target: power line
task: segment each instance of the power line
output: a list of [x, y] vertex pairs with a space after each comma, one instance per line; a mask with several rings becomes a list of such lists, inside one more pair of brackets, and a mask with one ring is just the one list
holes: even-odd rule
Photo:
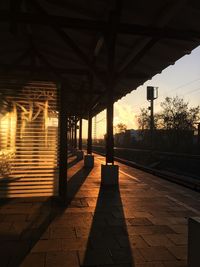
[[170, 92], [172, 92], [180, 89], [187, 86], [200, 80], [200, 78], [193, 80], [189, 82], [183, 84], [169, 91]]
[[[180, 85], [176, 87], [171, 90], [167, 91], [167, 93], [171, 93], [176, 91], [187, 86], [192, 84], [198, 81], [200, 81], [200, 78], [198, 78], [193, 80], [192, 80], [186, 83]], [[140, 107], [148, 102], [144, 102], [135, 106], [133, 107]], [[166, 94], [160, 94], [159, 97], [161, 97], [165, 95]], [[158, 102], [156, 103], [154, 104], [157, 105], [160, 103]], [[189, 92], [185, 94], [191, 93]], [[194, 91], [196, 91], [195, 89]]]
[[196, 92], [200, 91], [200, 88], [196, 88], [196, 89], [191, 90], [187, 92], [184, 94], [181, 95], [183, 96]]

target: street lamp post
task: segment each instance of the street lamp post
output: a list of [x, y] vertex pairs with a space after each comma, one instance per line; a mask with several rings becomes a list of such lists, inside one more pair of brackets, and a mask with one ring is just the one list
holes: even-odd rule
[[150, 103], [149, 109], [150, 111], [150, 125], [151, 141], [151, 146], [153, 150], [154, 147], [154, 131], [155, 127], [154, 118], [154, 100], [158, 98], [158, 87], [151, 86], [147, 86], [147, 99]]

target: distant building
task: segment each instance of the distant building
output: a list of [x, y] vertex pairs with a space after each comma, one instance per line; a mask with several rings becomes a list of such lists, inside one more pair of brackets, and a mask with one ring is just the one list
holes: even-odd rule
[[[188, 150], [192, 147], [195, 142], [194, 135], [194, 131], [192, 130], [184, 130], [180, 131], [174, 130], [167, 130], [159, 129], [154, 131], [154, 141], [155, 149], [162, 150], [173, 150], [171, 151], [178, 150]], [[151, 134], [150, 130], [141, 130], [129, 129], [122, 133], [115, 133], [114, 138], [115, 146], [124, 147], [149, 148], [151, 145]]]

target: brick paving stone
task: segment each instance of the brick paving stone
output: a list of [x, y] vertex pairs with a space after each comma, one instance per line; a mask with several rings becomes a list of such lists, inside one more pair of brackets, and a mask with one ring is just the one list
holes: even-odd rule
[[9, 207], [1, 208], [0, 211], [1, 216], [3, 213], [3, 215], [14, 214], [24, 214], [26, 215], [32, 212], [30, 208], [31, 207], [22, 207], [13, 205], [13, 207], [11, 208], [7, 208]]
[[176, 245], [186, 245], [188, 242], [188, 236], [185, 234], [167, 234], [167, 237]]
[[[115, 226], [109, 227], [111, 226], [103, 227], [101, 233], [101, 234], [106, 236], [111, 235], [120, 235], [124, 236], [123, 235], [127, 236], [128, 235], [126, 226], [125, 225], [123, 226]], [[97, 230], [98, 232], [98, 227]]]
[[3, 266], [7, 267], [8, 265], [8, 263], [12, 254], [13, 246], [11, 241], [2, 241], [1, 239], [0, 246], [0, 261], [1, 265], [0, 266], [5, 267]]
[[159, 225], [183, 225], [187, 224], [188, 221], [187, 218], [177, 217], [152, 217], [148, 219], [154, 224]]
[[173, 262], [169, 261], [167, 262], [163, 262], [164, 266], [167, 267], [187, 267], [188, 266], [186, 261], [171, 261]]
[[11, 230], [12, 222], [0, 222], [0, 234], [1, 236], [4, 232], [5, 231], [9, 231], [10, 228]]
[[175, 256], [170, 253], [166, 248], [162, 247], [152, 247], [148, 248], [140, 248], [139, 250], [141, 254], [142, 254], [146, 261], [171, 261], [176, 259]]
[[46, 256], [46, 258], [45, 267], [56, 267], [54, 266], [63, 267], [79, 267], [79, 265], [78, 256], [76, 252], [69, 251], [67, 252], [48, 252]]
[[170, 213], [172, 217], [185, 217], [185, 218], [198, 216], [198, 213], [188, 210], [184, 211], [173, 211], [175, 212], [170, 211], [169, 213]]
[[153, 225], [151, 221], [149, 219], [145, 218], [131, 218], [127, 220], [129, 221], [127, 222], [131, 223], [129, 224], [134, 226], [138, 225], [142, 225], [145, 226], [149, 225]]
[[152, 214], [150, 212], [140, 211], [129, 211], [125, 213], [125, 216], [131, 218], [131, 217], [135, 217], [136, 219], [136, 217], [143, 218], [148, 218], [152, 217]]
[[117, 264], [113, 263], [115, 264], [103, 265], [98, 265], [98, 267], [135, 267], [135, 265], [133, 264]]
[[[119, 190], [100, 188], [100, 165], [98, 161], [85, 180], [82, 172], [83, 160], [69, 168], [68, 176], [71, 184], [73, 180], [73, 175], [80, 174], [79, 181], [76, 180], [77, 191], [67, 208], [61, 207], [49, 198], [32, 198], [14, 199], [0, 206], [0, 255], [1, 259], [0, 266], [7, 265], [8, 260], [14, 264], [14, 258], [19, 259], [22, 254], [27, 252], [28, 247], [31, 251], [25, 259], [30, 265], [38, 261], [35, 265], [39, 267], [43, 263], [44, 255], [48, 255], [48, 266], [67, 266], [73, 266], [82, 263], [86, 266], [117, 267], [124, 267], [133, 266], [134, 260], [134, 267], [186, 267], [186, 258], [187, 252], [185, 247], [187, 240], [187, 217], [200, 212], [200, 194], [183, 187], [161, 179], [155, 176], [119, 163], [121, 169], [137, 178], [137, 182], [120, 172]], [[74, 259], [77, 250], [80, 261]]]
[[120, 236], [116, 236], [116, 238], [120, 246], [120, 247], [125, 248], [129, 247], [134, 248], [139, 248], [148, 247], [148, 245], [142, 237], [138, 235], [130, 236], [127, 238], [127, 236], [123, 236], [119, 235]]
[[171, 217], [171, 214], [170, 213], [166, 211], [161, 211], [163, 212], [159, 211], [152, 211], [151, 213], [153, 217]]
[[39, 240], [32, 249], [31, 252], [39, 252], [56, 251], [60, 251], [61, 249], [61, 239], [56, 239], [54, 240]]
[[20, 238], [22, 240], [34, 240], [45, 239], [49, 239], [49, 229], [46, 229], [43, 233], [43, 230], [38, 228], [32, 228], [34, 229], [30, 228], [30, 229], [28, 228], [23, 231], [22, 232]]
[[111, 236], [107, 236], [103, 237], [94, 237], [94, 238], [92, 237], [90, 238], [91, 244], [94, 249], [99, 249], [103, 248], [112, 249], [120, 249], [120, 246], [115, 238]]
[[21, 222], [19, 221], [25, 222], [27, 218], [27, 215], [21, 214], [6, 214], [8, 215], [4, 215], [4, 221], [9, 222]]
[[25, 259], [20, 266], [21, 267], [44, 267], [45, 265], [45, 255], [46, 257], [45, 253], [30, 253]]
[[50, 229], [50, 239], [57, 239], [61, 238], [59, 239], [65, 238], [65, 239], [67, 238], [71, 239], [76, 238], [75, 228], [71, 227], [55, 227]]
[[188, 228], [188, 226], [186, 225], [169, 225], [169, 226], [175, 233], [180, 234], [187, 234]]
[[83, 207], [79, 208], [69, 207], [63, 212], [66, 213], [76, 213], [74, 212], [79, 213], [90, 213], [94, 212], [95, 208], [96, 207]]
[[144, 260], [141, 255], [137, 252], [134, 253], [138, 255], [136, 256], [137, 255], [133, 255], [132, 251], [128, 248], [124, 248], [122, 249], [117, 249], [119, 250], [113, 249], [111, 249], [111, 255], [114, 263], [126, 263], [133, 264], [136, 259], [137, 256], [137, 260], [143, 261]]
[[152, 263], [148, 262], [150, 263], [138, 264], [136, 264], [135, 267], [165, 267], [165, 265], [163, 263], [159, 262], [150, 262]]
[[166, 235], [162, 234], [155, 234], [153, 235], [142, 235], [143, 239], [151, 246], [173, 246], [173, 243], [168, 239]]
[[116, 218], [112, 217], [110, 218], [106, 218], [106, 223], [110, 226], [120, 226], [131, 225], [129, 221], [129, 219], [121, 218]]
[[128, 226], [127, 228], [128, 232], [130, 235], [145, 234], [167, 234], [174, 233], [174, 232], [169, 226], [163, 225], [154, 225], [152, 226]]
[[173, 247], [168, 247], [168, 250], [179, 260], [187, 260], [187, 247], [185, 246], [171, 246]]
[[184, 217], [171, 217], [169, 218], [170, 224], [177, 225], [184, 225], [188, 224], [188, 218]]
[[90, 226], [76, 226], [75, 229], [75, 231], [77, 238], [81, 238], [88, 237], [89, 234], [91, 230]]
[[55, 219], [52, 224], [56, 227], [65, 227], [67, 221], [67, 226], [70, 227], [79, 226], [88, 225], [88, 226], [92, 224], [93, 218], [92, 213], [77, 214], [75, 213], [66, 213], [61, 216]]
[[38, 213], [38, 211], [35, 213], [31, 213], [33, 214], [28, 215], [26, 221], [30, 223], [32, 226], [33, 227], [40, 227], [44, 222], [47, 223], [45, 222], [50, 222], [51, 220], [50, 215], [50, 211], [46, 212], [40, 211]]
[[[30, 248], [30, 243], [29, 241], [25, 241], [19, 240], [20, 241], [15, 241], [7, 242], [4, 246], [5, 251], [3, 252], [7, 251], [7, 254], [8, 252], [10, 256], [9, 261], [9, 265], [7, 266], [18, 266], [21, 261], [22, 258], [29, 252]], [[1, 247], [0, 250], [2, 249]]]
[[0, 232], [0, 239], [1, 241], [6, 240], [14, 241], [16, 240], [20, 240], [20, 236], [21, 232], [20, 232], [15, 229], [10, 228], [12, 229], [8, 229], [1, 231]]
[[106, 265], [113, 264], [113, 261], [110, 254], [108, 250], [97, 250], [89, 249], [85, 251], [81, 250], [78, 251], [79, 261], [81, 266], [91, 266]]
[[78, 250], [82, 250], [91, 249], [91, 242], [86, 238], [78, 238], [74, 239], [63, 239], [61, 240], [62, 246], [62, 250], [65, 251], [69, 251], [73, 250], [77, 251]]

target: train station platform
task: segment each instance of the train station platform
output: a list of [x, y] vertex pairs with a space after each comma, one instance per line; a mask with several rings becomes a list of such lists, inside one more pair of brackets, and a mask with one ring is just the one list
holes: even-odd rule
[[0, 204], [0, 266], [45, 267], [65, 267], [93, 266], [104, 267], [126, 267], [130, 266], [141, 267], [187, 267], [187, 229], [188, 217], [200, 216], [200, 194], [184, 187], [167, 181], [137, 169], [118, 163], [120, 167], [119, 188], [107, 187], [101, 187], [100, 180], [101, 163], [105, 163], [103, 157], [95, 155], [95, 164], [93, 169], [84, 169], [83, 160], [77, 161], [75, 157], [70, 157], [68, 173], [68, 191], [69, 202], [67, 207], [62, 207], [51, 198], [26, 198], [6, 200]]

